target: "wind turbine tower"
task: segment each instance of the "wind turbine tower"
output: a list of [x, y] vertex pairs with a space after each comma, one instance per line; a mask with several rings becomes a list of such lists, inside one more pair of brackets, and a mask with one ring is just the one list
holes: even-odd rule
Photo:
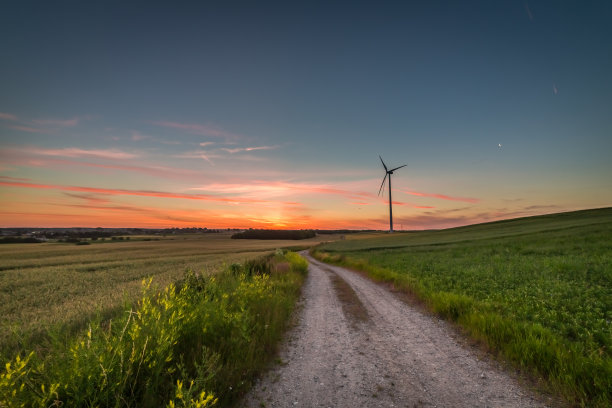
[[382, 159], [380, 155], [379, 156], [382, 164], [386, 172], [380, 187], [378, 195], [380, 196], [384, 189], [384, 185], [388, 175], [389, 184], [388, 188], [389, 196], [389, 232], [392, 233], [393, 231], [392, 203], [391, 175], [394, 171], [406, 166], [407, 165], [403, 165], [389, 170], [386, 165]]

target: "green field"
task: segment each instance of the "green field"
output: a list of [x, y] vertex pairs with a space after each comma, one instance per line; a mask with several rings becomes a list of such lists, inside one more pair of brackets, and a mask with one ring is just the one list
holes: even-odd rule
[[153, 277], [153, 283], [161, 288], [183, 277], [187, 269], [206, 274], [214, 273], [235, 262], [239, 263], [279, 248], [299, 245], [308, 246], [334, 237], [327, 237], [298, 241], [231, 240], [229, 233], [213, 233], [160, 237], [133, 237], [128, 241], [92, 241], [91, 245], [77, 245], [65, 243], [21, 244], [6, 244], [0, 246], [0, 357], [11, 355], [32, 343], [37, 343], [50, 327], [60, 331], [72, 331], [83, 327], [94, 317], [108, 318], [120, 311], [126, 303], [132, 303], [141, 296], [142, 278]]
[[334, 242], [318, 248], [318, 258], [367, 271], [374, 278], [391, 282], [425, 301], [432, 310], [464, 327], [474, 337], [480, 339], [492, 349], [538, 377], [543, 377], [549, 386], [577, 404], [608, 406], [612, 401], [612, 210], [608, 208], [504, 221], [445, 230], [390, 234]]

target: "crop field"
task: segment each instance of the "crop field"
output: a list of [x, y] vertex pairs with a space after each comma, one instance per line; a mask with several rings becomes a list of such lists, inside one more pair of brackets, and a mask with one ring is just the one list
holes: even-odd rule
[[140, 297], [144, 278], [153, 277], [153, 285], [163, 288], [183, 277], [187, 269], [204, 274], [213, 274], [236, 262], [240, 263], [279, 248], [299, 245], [309, 246], [329, 237], [297, 241], [232, 240], [229, 233], [181, 235], [167, 237], [133, 237], [128, 241], [92, 241], [91, 245], [77, 245], [65, 243], [19, 244], [0, 245], [0, 351], [0, 357], [5, 357], [34, 343], [51, 328], [63, 333], [81, 329], [93, 318], [109, 318]]
[[317, 249], [316, 254], [320, 259], [353, 267], [367, 272], [376, 279], [393, 282], [396, 286], [419, 297], [436, 313], [461, 325], [469, 333], [520, 367], [529, 371], [572, 402], [582, 405], [608, 406], [612, 401], [612, 209], [608, 208], [519, 219], [445, 230], [381, 235], [364, 239], [350, 239], [327, 244]]
[[152, 285], [153, 278], [143, 279], [143, 291], [138, 300], [107, 321], [91, 320], [84, 329], [70, 335], [45, 339], [45, 350], [24, 348], [3, 362], [0, 369], [0, 407], [82, 407], [103, 406], [126, 407], [188, 407], [233, 406], [249, 388], [255, 376], [268, 364], [280, 339], [286, 328], [306, 274], [307, 262], [296, 253], [278, 249], [273, 253], [239, 264], [232, 264], [214, 274], [204, 275], [189, 271], [179, 280], [160, 291]]

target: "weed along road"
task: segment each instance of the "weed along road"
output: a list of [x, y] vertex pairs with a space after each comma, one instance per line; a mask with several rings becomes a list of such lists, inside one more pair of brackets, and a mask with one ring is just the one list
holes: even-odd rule
[[326, 265], [305, 254], [310, 264], [309, 274], [304, 290], [299, 320], [282, 349], [279, 363], [259, 381], [245, 399], [244, 405], [251, 407], [527, 407], [544, 406], [541, 401], [520, 386], [516, 380], [490, 362], [482, 360], [472, 351], [455, 340], [456, 334], [446, 324], [419, 311], [399, 299], [386, 288], [344, 268]]

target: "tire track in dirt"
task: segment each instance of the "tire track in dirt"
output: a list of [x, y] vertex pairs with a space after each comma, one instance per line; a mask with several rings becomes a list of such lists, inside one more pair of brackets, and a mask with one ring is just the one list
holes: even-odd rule
[[290, 333], [280, 355], [283, 362], [265, 375], [245, 398], [243, 405], [249, 407], [509, 407], [544, 407], [535, 397], [520, 387], [514, 379], [491, 363], [479, 359], [476, 354], [453, 339], [454, 333], [445, 323], [422, 313], [400, 300], [384, 287], [344, 268], [326, 265], [304, 254], [310, 263], [309, 275], [305, 284], [298, 324]]

